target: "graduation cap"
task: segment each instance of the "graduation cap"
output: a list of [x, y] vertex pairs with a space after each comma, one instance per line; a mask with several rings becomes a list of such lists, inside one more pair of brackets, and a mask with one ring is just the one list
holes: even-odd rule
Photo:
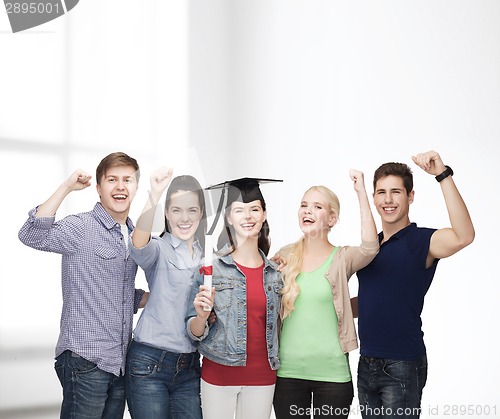
[[243, 178], [227, 181], [207, 187], [206, 190], [221, 190], [219, 201], [213, 222], [205, 237], [205, 254], [204, 265], [201, 270], [205, 277], [204, 283], [211, 288], [212, 262], [213, 253], [212, 240], [212, 235], [215, 229], [223, 207], [225, 199], [225, 194], [227, 189], [226, 207], [230, 205], [234, 202], [239, 202], [248, 203], [257, 200], [265, 201], [259, 186], [262, 184], [282, 182], [284, 180], [255, 178], [247, 177]]
[[220, 189], [222, 190], [214, 221], [207, 234], [207, 235], [211, 235], [215, 229], [219, 217], [221, 213], [226, 189], [227, 189], [227, 196], [226, 207], [235, 202], [239, 202], [248, 203], [257, 200], [265, 201], [259, 186], [261, 184], [281, 182], [284, 180], [255, 178], [246, 177], [224, 182], [205, 188], [208, 190], [215, 190]]

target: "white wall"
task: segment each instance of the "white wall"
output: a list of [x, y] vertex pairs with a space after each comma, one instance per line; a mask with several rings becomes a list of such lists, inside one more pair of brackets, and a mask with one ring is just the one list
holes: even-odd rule
[[[498, 339], [496, 301], [500, 292], [494, 272], [494, 246], [499, 230], [494, 211], [497, 158], [493, 150], [500, 136], [500, 3], [492, 1], [348, 2], [286, 0], [241, 2], [228, 1], [192, 2], [190, 22], [195, 24], [190, 37], [191, 140], [210, 157], [202, 163], [212, 182], [246, 175], [283, 178], [284, 184], [263, 187], [268, 203], [274, 250], [299, 236], [295, 214], [303, 191], [312, 184], [324, 184], [337, 192], [341, 200], [341, 223], [333, 229], [332, 240], [338, 244], [358, 243], [358, 212], [347, 171], [351, 166], [364, 170], [370, 192], [373, 171], [384, 161], [402, 161], [414, 166], [416, 198], [410, 217], [421, 226], [442, 227], [450, 225], [438, 183], [411, 163], [410, 155], [435, 148], [455, 171], [454, 177], [474, 219], [477, 235], [474, 244], [448, 260], [441, 260], [422, 315], [430, 365], [428, 382], [423, 399], [423, 418], [454, 413], [451, 405], [488, 409], [500, 417], [500, 401], [493, 379], [500, 371], [500, 361], [491, 355]], [[357, 351], [350, 357], [354, 372], [357, 365]], [[356, 293], [357, 285], [354, 277], [351, 290]]]
[[[102, 155], [120, 148], [139, 158], [143, 171], [141, 190], [133, 208], [133, 217], [140, 209], [148, 186], [148, 172], [162, 164], [172, 164], [177, 173], [192, 172], [207, 185], [244, 175], [285, 179], [283, 184], [265, 186], [274, 250], [299, 236], [295, 212], [304, 189], [313, 184], [326, 184], [341, 198], [341, 222], [331, 234], [334, 244], [355, 244], [359, 240], [357, 207], [348, 176], [350, 166], [365, 171], [367, 185], [371, 191], [371, 176], [377, 165], [390, 160], [411, 163], [410, 155], [435, 148], [455, 171], [455, 179], [475, 221], [476, 242], [452, 258], [441, 261], [426, 301], [423, 317], [430, 367], [423, 402], [423, 417], [444, 416], [446, 405], [495, 406], [500, 418], [500, 405], [493, 378], [500, 372], [500, 362], [493, 354], [498, 335], [495, 306], [499, 290], [492, 265], [498, 227], [494, 213], [496, 172], [495, 143], [500, 137], [500, 4], [494, 0], [470, 1], [297, 1], [154, 1], [140, 6], [129, 0], [103, 2], [84, 0], [65, 17], [26, 33], [9, 34], [5, 16], [0, 15], [0, 161], [7, 175], [0, 210], [7, 239], [1, 242], [0, 282], [4, 303], [0, 307], [0, 353], [6, 354], [0, 364], [0, 409], [42, 404], [39, 387], [48, 388], [43, 400], [59, 401], [58, 384], [51, 369], [48, 349], [55, 345], [60, 307], [58, 256], [38, 253], [22, 246], [16, 236], [29, 208], [40, 202], [78, 165], [93, 171]], [[415, 167], [416, 202], [412, 205], [411, 218], [422, 226], [447, 227], [447, 213], [436, 181]], [[26, 389], [16, 382], [16, 359], [29, 359], [31, 347], [47, 347], [39, 362], [41, 384]], [[94, 191], [72, 197], [59, 215], [88, 208], [95, 200]], [[350, 359], [355, 374], [357, 352]]]

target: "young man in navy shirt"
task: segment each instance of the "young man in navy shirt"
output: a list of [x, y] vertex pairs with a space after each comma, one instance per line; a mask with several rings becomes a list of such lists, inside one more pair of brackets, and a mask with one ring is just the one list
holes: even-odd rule
[[422, 329], [421, 315], [425, 295], [432, 281], [439, 260], [450, 256], [472, 243], [475, 233], [467, 208], [452, 178], [453, 172], [449, 166], [445, 166], [437, 152], [430, 151], [411, 158], [419, 167], [436, 178], [441, 188], [452, 227], [439, 229], [422, 228], [409, 221], [409, 208], [414, 199], [412, 170], [404, 163], [385, 163], [376, 170], [374, 177], [374, 204], [382, 220], [382, 231], [379, 235], [380, 251], [372, 263], [357, 273], [359, 284], [358, 300], [359, 318], [360, 356], [358, 368], [358, 397], [363, 418], [386, 417], [419, 417], [422, 392], [427, 376], [427, 361]]

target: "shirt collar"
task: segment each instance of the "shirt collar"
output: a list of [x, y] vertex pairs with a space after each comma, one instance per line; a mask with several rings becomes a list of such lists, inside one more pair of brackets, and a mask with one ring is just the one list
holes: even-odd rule
[[[236, 264], [232, 256], [232, 253], [226, 253], [229, 249], [229, 245], [225, 245], [221, 250], [220, 252], [220, 256], [213, 255], [222, 261], [227, 265], [232, 265], [236, 266]], [[271, 267], [276, 270], [278, 265], [274, 262], [269, 260], [261, 249], [259, 248], [259, 252], [264, 262], [264, 268]]]
[[[389, 238], [389, 241], [394, 239], [397, 240], [401, 238], [405, 235], [409, 233], [411, 231], [417, 228], [417, 227], [416, 223], [412, 222], [407, 226], [400, 230]], [[380, 244], [383, 240], [384, 237], [383, 232], [380, 232], [378, 236]]]
[[[100, 202], [97, 202], [94, 207], [93, 212], [98, 220], [109, 230], [113, 228], [118, 224], [104, 208]], [[126, 222], [129, 232], [133, 231], [134, 227], [133, 223], [129, 217], [127, 217]]]
[[[183, 243], [185, 243], [185, 241], [180, 239], [177, 237], [166, 231], [162, 237], [162, 238], [169, 243], [172, 247], [176, 249], [177, 248]], [[195, 237], [195, 241], [193, 243], [193, 248], [197, 249], [200, 253], [201, 251], [201, 247], [199, 241]]]

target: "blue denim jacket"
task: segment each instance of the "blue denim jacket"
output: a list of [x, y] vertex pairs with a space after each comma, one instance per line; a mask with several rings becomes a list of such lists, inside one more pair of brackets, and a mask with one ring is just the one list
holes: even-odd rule
[[[211, 326], [207, 326], [203, 335], [198, 337], [192, 334], [189, 326], [191, 318], [196, 317], [196, 311], [192, 303], [188, 310], [187, 321], [187, 327], [188, 335], [197, 343], [199, 352], [204, 356], [213, 361], [227, 366], [244, 366], [246, 361], [247, 318], [246, 301], [246, 280], [244, 275], [236, 265], [231, 254], [213, 259], [212, 284], [216, 291], [214, 305], [214, 309], [217, 319]], [[270, 367], [276, 371], [280, 365], [278, 355], [278, 322], [281, 299], [281, 290], [283, 286], [281, 275], [277, 270], [277, 265], [267, 259], [261, 251], [264, 262], [264, 289], [267, 303], [266, 304], [266, 337], [268, 356]], [[197, 272], [194, 279], [194, 287], [192, 291], [190, 301], [194, 301], [196, 293], [203, 282], [203, 275]]]

